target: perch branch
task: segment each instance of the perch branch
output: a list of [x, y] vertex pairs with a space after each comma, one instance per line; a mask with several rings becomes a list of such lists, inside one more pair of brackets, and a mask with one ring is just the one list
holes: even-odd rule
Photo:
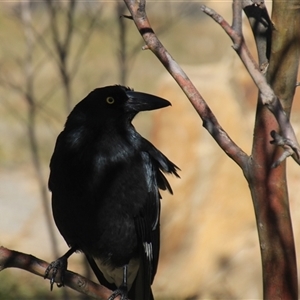
[[[0, 272], [7, 268], [17, 268], [25, 270], [39, 276], [44, 277], [45, 271], [49, 264], [46, 262], [35, 257], [31, 255], [11, 250], [1, 246], [0, 249]], [[66, 271], [64, 278], [64, 284], [72, 289], [91, 297], [97, 299], [107, 299], [112, 293], [112, 291], [101, 285], [97, 284], [78, 274], [70, 271]], [[59, 279], [57, 279], [56, 283], [59, 283]]]
[[242, 169], [246, 175], [248, 156], [243, 150], [239, 148], [220, 125], [213, 113], [203, 98], [192, 83], [188, 77], [168, 52], [157, 37], [152, 28], [147, 17], [145, 8], [146, 2], [145, 0], [124, 0], [129, 10], [137, 28], [138, 29], [146, 44], [143, 48], [151, 50], [157, 57], [175, 80], [186, 95], [203, 121], [203, 125], [227, 155], [237, 163]]
[[[237, 31], [228, 24], [224, 18], [213, 10], [203, 5], [202, 7], [202, 11], [211, 17], [221, 26], [231, 39], [233, 42], [233, 49], [236, 51], [259, 90], [261, 101], [273, 114], [279, 124], [285, 144], [283, 146], [280, 142], [277, 146], [282, 146], [284, 150], [286, 157], [293, 155], [292, 156], [297, 163], [300, 164], [300, 147], [295, 134], [288, 117], [284, 111], [278, 98], [268, 83], [265, 77], [261, 72], [259, 67], [253, 58], [247, 47], [242, 34], [238, 33], [242, 31], [238, 27]], [[241, 18], [241, 13], [236, 12], [237, 9], [241, 9], [241, 5], [236, 4], [240, 0], [236, 0], [233, 5], [234, 15], [239, 18]], [[278, 161], [273, 163], [273, 166], [277, 166], [279, 163]], [[239, 22], [235, 21], [235, 24], [242, 24]], [[272, 141], [276, 144], [276, 140]]]

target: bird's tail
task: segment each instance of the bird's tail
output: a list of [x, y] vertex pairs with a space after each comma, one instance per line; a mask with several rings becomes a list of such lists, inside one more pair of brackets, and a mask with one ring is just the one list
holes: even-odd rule
[[142, 259], [140, 259], [140, 263], [138, 272], [136, 278], [133, 283], [128, 295], [130, 300], [154, 300], [154, 299], [151, 287], [151, 275], [150, 277], [148, 273], [150, 270], [150, 268], [147, 261]]
[[[151, 288], [151, 283], [149, 282], [145, 282], [145, 271], [145, 267], [147, 271], [149, 267], [145, 266], [143, 262], [141, 262], [138, 273], [136, 277], [128, 294], [129, 299], [132, 300], [154, 300], [153, 294]], [[95, 275], [100, 284], [105, 286], [113, 291], [117, 288], [114, 284], [108, 282], [99, 268], [96, 262], [93, 257], [88, 255], [89, 254], [85, 254], [89, 264]]]

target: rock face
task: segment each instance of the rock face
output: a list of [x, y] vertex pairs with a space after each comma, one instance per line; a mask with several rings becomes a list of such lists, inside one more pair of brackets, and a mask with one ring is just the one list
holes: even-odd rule
[[[163, 192], [162, 209], [162, 239], [160, 265], [154, 286], [156, 295], [164, 299], [168, 297], [202, 299], [231, 299], [262, 298], [262, 287], [260, 255], [253, 208], [249, 190], [245, 179], [239, 167], [221, 151], [217, 144], [202, 126], [202, 121], [175, 82], [168, 74], [159, 80], [158, 94], [172, 102], [172, 108], [156, 113], [151, 141], [181, 168], [181, 180], [174, 178], [170, 179], [174, 192], [174, 197]], [[250, 153], [254, 118], [253, 105], [245, 104], [245, 97], [253, 87], [244, 70], [232, 64], [230, 59], [216, 64], [202, 65], [198, 67], [183, 66], [183, 68], [196, 86], [215, 114], [221, 125], [230, 136], [245, 152]], [[290, 173], [290, 181], [292, 186], [296, 184], [295, 178], [300, 177], [296, 165]], [[295, 199], [296, 189], [290, 188], [292, 207]], [[297, 227], [297, 220], [293, 226]], [[238, 74], [236, 77], [229, 74]]]

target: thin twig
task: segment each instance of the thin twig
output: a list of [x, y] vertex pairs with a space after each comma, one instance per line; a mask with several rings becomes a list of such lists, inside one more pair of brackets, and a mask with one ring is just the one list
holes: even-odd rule
[[242, 2], [239, 0], [234, 0], [233, 3], [233, 14], [232, 29], [240, 35], [242, 35]]

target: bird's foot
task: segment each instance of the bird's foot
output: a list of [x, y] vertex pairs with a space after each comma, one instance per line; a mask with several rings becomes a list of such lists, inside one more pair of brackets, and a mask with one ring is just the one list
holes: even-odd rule
[[53, 286], [56, 279], [58, 277], [60, 282], [57, 282], [57, 286], [60, 287], [64, 286], [64, 274], [67, 269], [67, 259], [64, 255], [56, 260], [50, 263], [46, 270], [44, 275], [44, 279], [49, 278], [50, 280], [50, 287], [51, 291], [53, 290]]
[[128, 295], [128, 291], [126, 286], [120, 286], [119, 288], [114, 291], [108, 299], [109, 300], [113, 300], [117, 297], [120, 296], [120, 299], [123, 300], [129, 300], [128, 296], [126, 295]]

